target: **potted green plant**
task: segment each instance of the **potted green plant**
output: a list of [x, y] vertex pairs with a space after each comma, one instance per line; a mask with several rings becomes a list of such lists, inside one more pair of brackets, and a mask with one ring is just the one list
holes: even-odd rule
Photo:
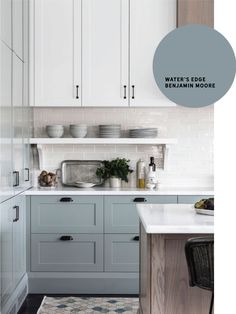
[[121, 181], [129, 182], [128, 181], [128, 174], [133, 172], [132, 168], [131, 170], [128, 163], [131, 161], [124, 158], [117, 158], [110, 161], [104, 160], [103, 162], [103, 166], [97, 169], [96, 173], [98, 177], [103, 178], [101, 179], [105, 180], [109, 179], [110, 185], [110, 187], [114, 188], [118, 188], [121, 187]]

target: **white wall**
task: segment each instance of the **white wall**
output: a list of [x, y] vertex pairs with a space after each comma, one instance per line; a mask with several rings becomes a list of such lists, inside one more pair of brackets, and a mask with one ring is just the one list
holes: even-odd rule
[[[75, 123], [86, 123], [89, 127], [89, 136], [95, 136], [97, 129], [97, 125], [108, 123], [120, 123], [125, 134], [127, 129], [137, 126], [154, 126], [158, 128], [160, 137], [174, 137], [178, 139], [178, 144], [170, 146], [168, 164], [164, 170], [159, 169], [159, 180], [162, 185], [175, 186], [190, 186], [213, 187], [213, 120], [214, 110], [212, 105], [205, 108], [191, 109], [178, 106], [170, 108], [34, 108], [34, 137], [46, 136], [45, 130], [45, 126], [49, 124], [62, 124], [66, 126]], [[157, 147], [142, 145], [139, 146], [133, 145], [46, 145], [44, 147], [45, 166], [46, 170], [53, 170], [60, 167], [60, 161], [67, 159], [109, 159], [117, 157], [124, 157], [131, 160], [131, 164], [134, 168], [138, 159], [142, 158], [148, 162], [149, 156], [154, 156], [159, 167], [162, 168], [163, 164], [163, 153], [162, 146]], [[135, 174], [134, 176], [129, 185], [135, 185]], [[68, 136], [68, 129], [65, 135]]]

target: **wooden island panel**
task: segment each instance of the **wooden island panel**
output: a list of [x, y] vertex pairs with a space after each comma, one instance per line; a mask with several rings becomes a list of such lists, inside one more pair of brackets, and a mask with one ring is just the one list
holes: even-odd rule
[[184, 245], [189, 238], [197, 236], [205, 236], [188, 234], [183, 235], [177, 234], [147, 234], [141, 224], [140, 231], [141, 236], [140, 255], [140, 313], [145, 314], [206, 314], [209, 310], [211, 296], [211, 292], [195, 287], [189, 287], [189, 279], [187, 266], [184, 249]]

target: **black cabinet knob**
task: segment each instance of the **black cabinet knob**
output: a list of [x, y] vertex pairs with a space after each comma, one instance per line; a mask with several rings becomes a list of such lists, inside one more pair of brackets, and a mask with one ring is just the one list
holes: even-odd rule
[[132, 239], [135, 241], [139, 241], [139, 236], [136, 236]]
[[73, 239], [73, 237], [69, 235], [67, 236], [61, 236], [60, 239], [62, 241], [72, 241]]
[[132, 201], [135, 202], [147, 202], [147, 200], [146, 199], [142, 197], [137, 197], [139, 198], [136, 198]]
[[73, 202], [73, 199], [70, 197], [64, 197], [60, 199], [60, 202]]

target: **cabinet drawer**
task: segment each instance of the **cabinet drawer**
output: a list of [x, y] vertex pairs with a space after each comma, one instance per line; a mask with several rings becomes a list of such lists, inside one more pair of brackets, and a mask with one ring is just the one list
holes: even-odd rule
[[109, 196], [105, 197], [105, 233], [139, 233], [139, 220], [136, 207], [137, 202], [141, 202], [157, 204], [170, 203], [177, 203], [177, 196], [137, 196]]
[[105, 234], [105, 271], [110, 272], [138, 272], [139, 268], [139, 234]]
[[33, 234], [31, 237], [31, 271], [57, 272], [58, 271], [103, 271], [103, 235], [96, 234], [92, 235], [76, 234], [70, 234], [73, 240], [65, 241], [60, 240], [62, 236], [70, 236], [63, 234]]
[[34, 233], [103, 233], [103, 197], [95, 196], [40, 196], [40, 197], [31, 197], [31, 232]]
[[215, 197], [211, 195], [180, 195], [182, 196], [178, 196], [178, 203], [181, 204], [193, 204], [202, 199], [210, 198], [211, 197]]

